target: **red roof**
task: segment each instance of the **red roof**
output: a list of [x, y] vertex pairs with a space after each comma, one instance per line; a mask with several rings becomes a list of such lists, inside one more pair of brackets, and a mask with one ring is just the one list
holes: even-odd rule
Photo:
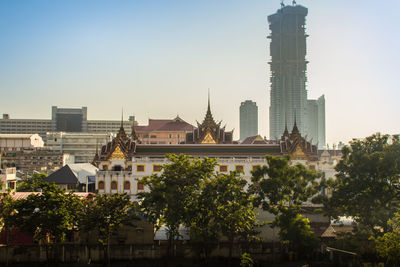
[[163, 131], [189, 131], [193, 130], [194, 127], [177, 116], [175, 119], [168, 120], [166, 119], [149, 119], [149, 125], [145, 126], [135, 126], [135, 131], [138, 132], [142, 132]]
[[[13, 192], [12, 191], [11, 196], [14, 200], [26, 199], [29, 195], [34, 194], [41, 194], [41, 192]], [[88, 198], [88, 197], [93, 195], [93, 193], [78, 192], [74, 192], [73, 194], [81, 198]]]

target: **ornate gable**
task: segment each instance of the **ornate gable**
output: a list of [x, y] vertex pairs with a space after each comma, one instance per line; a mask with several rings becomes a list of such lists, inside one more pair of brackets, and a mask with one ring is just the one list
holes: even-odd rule
[[116, 146], [115, 150], [112, 153], [109, 159], [112, 160], [118, 159], [122, 160], [126, 160], [126, 156], [121, 150], [119, 146]]
[[316, 146], [311, 144], [311, 142], [306, 140], [305, 138], [301, 136], [300, 131], [299, 131], [295, 119], [295, 122], [291, 133], [287, 132], [287, 126], [281, 138], [281, 149], [282, 153], [292, 155], [292, 159], [303, 160], [318, 160], [318, 151]]

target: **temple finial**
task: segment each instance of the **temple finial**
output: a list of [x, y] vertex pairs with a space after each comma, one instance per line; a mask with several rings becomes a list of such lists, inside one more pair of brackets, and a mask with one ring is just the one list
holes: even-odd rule
[[294, 125], [292, 131], [292, 133], [299, 133], [299, 131], [297, 125], [297, 121], [296, 110], [294, 110]]
[[208, 111], [211, 111], [210, 106], [210, 88], [208, 88]]
[[122, 107], [121, 114], [121, 128], [123, 128], [123, 109]]

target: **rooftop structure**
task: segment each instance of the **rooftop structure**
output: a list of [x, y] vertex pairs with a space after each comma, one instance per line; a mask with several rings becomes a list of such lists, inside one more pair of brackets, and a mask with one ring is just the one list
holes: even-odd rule
[[186, 134], [186, 139], [185, 143], [188, 144], [233, 144], [233, 131], [225, 131], [225, 126], [221, 127], [222, 120], [218, 123], [215, 121], [211, 112], [210, 102], [210, 98], [208, 98], [208, 105], [206, 114], [204, 119], [202, 123], [197, 122], [197, 127], [193, 131]]
[[194, 127], [190, 124], [186, 122], [178, 116], [176, 118], [168, 120], [169, 119], [149, 119], [148, 125], [142, 126], [134, 126], [134, 130], [136, 134], [138, 139], [143, 143], [148, 144], [178, 144], [185, 141], [185, 135], [187, 131], [193, 131]]

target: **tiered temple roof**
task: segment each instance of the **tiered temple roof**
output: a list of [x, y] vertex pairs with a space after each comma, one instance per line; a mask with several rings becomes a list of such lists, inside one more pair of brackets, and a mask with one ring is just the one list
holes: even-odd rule
[[210, 105], [210, 99], [208, 99], [208, 106], [206, 114], [204, 119], [201, 124], [197, 122], [197, 128], [190, 132], [186, 134], [186, 144], [233, 144], [233, 130], [229, 132], [225, 131], [225, 126], [221, 127], [221, 121], [218, 123], [215, 121], [212, 115]]

